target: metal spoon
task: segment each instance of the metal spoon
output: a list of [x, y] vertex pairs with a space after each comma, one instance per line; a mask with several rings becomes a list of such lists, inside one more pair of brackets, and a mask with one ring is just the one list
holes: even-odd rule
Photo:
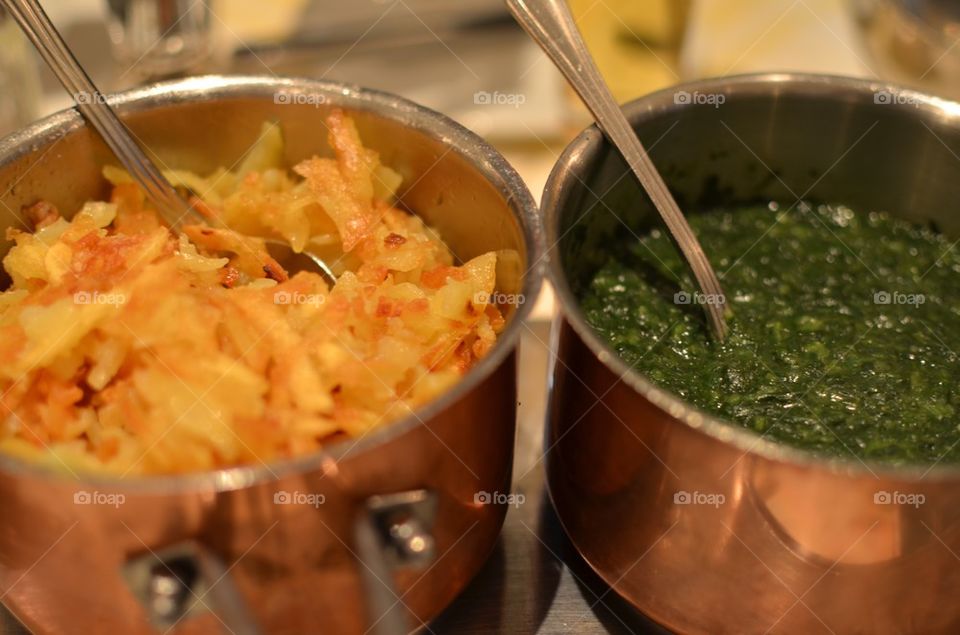
[[[6, 8], [39, 52], [64, 87], [72, 96], [80, 112], [98, 133], [135, 180], [145, 191], [147, 197], [173, 232], [179, 233], [184, 222], [203, 225], [204, 220], [179, 194], [163, 175], [160, 170], [147, 156], [86, 73], [36, 0], [0, 0], [0, 5]], [[322, 259], [308, 252], [296, 253], [285, 241], [266, 239], [267, 248], [271, 256], [287, 271], [307, 270], [322, 274], [331, 285], [335, 282], [335, 276]]]
[[717, 277], [702, 248], [663, 180], [610, 92], [585, 45], [564, 0], [506, 0], [507, 6], [515, 19], [546, 53], [562, 73], [592, 113], [599, 127], [621, 153], [651, 199], [690, 268], [707, 300], [703, 302], [709, 325], [716, 338], [721, 341], [729, 331], [724, 316], [725, 298]]

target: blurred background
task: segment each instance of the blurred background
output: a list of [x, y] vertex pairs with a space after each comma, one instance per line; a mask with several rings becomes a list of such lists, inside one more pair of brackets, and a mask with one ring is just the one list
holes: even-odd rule
[[[498, 144], [527, 143], [560, 147], [587, 120], [549, 62], [509, 20], [500, 0], [272, 0], [47, 0], [42, 4], [103, 90], [115, 91], [160, 78], [202, 72], [292, 75], [345, 81], [398, 93], [452, 116]], [[569, 0], [589, 45], [620, 102], [681, 81], [716, 75], [773, 70], [809, 71], [889, 79], [960, 98], [960, 3], [955, 0]], [[68, 98], [8, 18], [0, 17], [0, 135], [54, 110], [70, 106]]]

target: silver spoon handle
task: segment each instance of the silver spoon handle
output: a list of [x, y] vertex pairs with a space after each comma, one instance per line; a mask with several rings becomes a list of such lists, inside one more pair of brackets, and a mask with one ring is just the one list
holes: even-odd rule
[[86, 73], [81, 67], [60, 35], [36, 0], [0, 0], [0, 4], [5, 7], [40, 53], [66, 90], [70, 93], [84, 117], [99, 133], [109, 147], [134, 178], [145, 190], [147, 196], [173, 231], [178, 232], [183, 221], [200, 222], [200, 217], [182, 198], [138, 145]]
[[506, 0], [507, 7], [517, 21], [546, 53], [563, 74], [591, 112], [600, 128], [620, 151], [651, 199], [676, 243], [689, 265], [701, 289], [709, 297], [703, 302], [710, 327], [718, 339], [722, 340], [728, 331], [724, 316], [724, 296], [718, 279], [701, 246], [655, 166], [607, 87], [585, 45], [569, 10], [563, 0]]

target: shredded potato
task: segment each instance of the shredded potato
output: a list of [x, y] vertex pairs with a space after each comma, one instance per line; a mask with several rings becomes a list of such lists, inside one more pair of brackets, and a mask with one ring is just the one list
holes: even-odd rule
[[[221, 169], [205, 177], [180, 170], [166, 174], [210, 224], [186, 226], [180, 236], [171, 234], [124, 171], [110, 166], [103, 171], [113, 188], [109, 202], [89, 202], [67, 222], [50, 203], [40, 202], [25, 211], [35, 231], [7, 230], [14, 245], [2, 261], [13, 283], [0, 297], [0, 450], [62, 469], [100, 471], [118, 475], [176, 473], [263, 462], [310, 452], [331, 441], [355, 437], [404, 415], [446, 390], [491, 348], [505, 321], [497, 307], [487, 301], [494, 289], [498, 256], [492, 251], [457, 266], [448, 248], [419, 218], [391, 206], [401, 176], [379, 163], [378, 154], [363, 147], [353, 121], [336, 111], [326, 121], [334, 158], [308, 158], [289, 173], [281, 164], [283, 148], [279, 126], [266, 123], [257, 143], [233, 172]], [[316, 272], [286, 272], [266, 252], [263, 237], [286, 239], [297, 250], [320, 249], [339, 277], [332, 287]]]

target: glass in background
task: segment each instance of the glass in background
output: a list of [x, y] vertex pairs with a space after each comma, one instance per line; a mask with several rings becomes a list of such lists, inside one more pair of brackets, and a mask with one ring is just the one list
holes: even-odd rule
[[892, 80], [955, 99], [960, 99], [960, 3], [955, 0], [860, 0], [865, 32], [871, 54], [877, 60], [882, 75]]
[[113, 48], [114, 55], [127, 74], [132, 73], [141, 79], [155, 79], [196, 72], [210, 58], [212, 50], [211, 31], [211, 11], [207, 2], [191, 0], [108, 0], [108, 30]]

